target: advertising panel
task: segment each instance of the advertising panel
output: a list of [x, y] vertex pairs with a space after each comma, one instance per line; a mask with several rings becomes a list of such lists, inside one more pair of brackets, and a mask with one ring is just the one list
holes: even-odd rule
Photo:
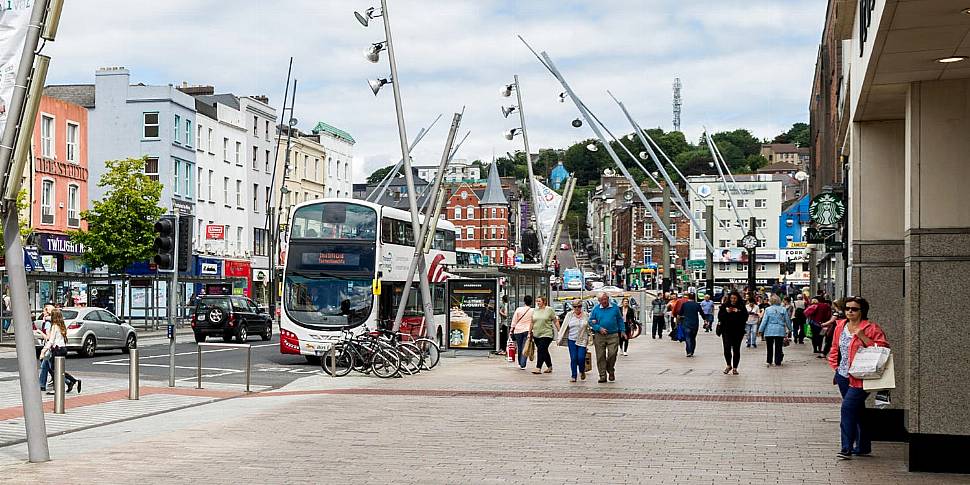
[[89, 284], [87, 290], [87, 306], [94, 307], [105, 308], [114, 314], [116, 311], [115, 305], [116, 289], [116, 285], [112, 284]]
[[449, 279], [447, 293], [449, 308], [447, 315], [448, 348], [467, 349], [495, 350], [498, 321], [496, 314], [496, 307], [498, 283], [496, 279]]

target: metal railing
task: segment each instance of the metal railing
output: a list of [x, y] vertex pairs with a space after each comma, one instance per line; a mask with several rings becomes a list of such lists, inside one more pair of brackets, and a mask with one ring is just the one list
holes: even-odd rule
[[212, 343], [199, 342], [197, 346], [197, 389], [202, 389], [202, 363], [203, 347], [232, 348], [246, 349], [247, 353], [245, 374], [246, 390], [247, 393], [251, 392], [250, 388], [251, 374], [251, 344]]

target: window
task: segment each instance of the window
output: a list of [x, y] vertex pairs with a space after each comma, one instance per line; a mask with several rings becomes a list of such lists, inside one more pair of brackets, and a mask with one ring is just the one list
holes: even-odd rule
[[344, 180], [349, 180], [348, 174], [349, 172], [348, 170], [349, 162], [348, 162], [344, 164]]
[[332, 158], [328, 158], [327, 175], [332, 177], [333, 175], [333, 162]]
[[241, 253], [242, 251], [243, 231], [244, 231], [243, 227], [237, 227], [236, 242], [236, 249], [237, 253]]
[[180, 145], [180, 135], [179, 131], [181, 126], [181, 119], [180, 115], [174, 115], [173, 134], [173, 142]]
[[729, 220], [720, 220], [718, 221], [719, 225], [719, 229], [730, 229], [731, 227], [731, 221]]
[[208, 153], [213, 154], [212, 150], [213, 140], [213, 129], [209, 128], [208, 129], [208, 133], [206, 146]]
[[194, 172], [191, 162], [186, 161], [182, 161], [184, 170], [183, 171], [184, 195], [190, 198], [193, 196], [192, 189], [194, 185], [192, 181], [192, 177]]
[[455, 207], [454, 210], [453, 220], [460, 220], [461, 218], [461, 214], [462, 210], [461, 207]]
[[68, 162], [75, 163], [79, 163], [78, 152], [79, 126], [74, 123], [68, 122], [66, 132], [66, 157]]
[[228, 207], [230, 207], [229, 200], [229, 183], [230, 179], [228, 177], [224, 177], [224, 191], [223, 189], [224, 197], [224, 205]]
[[757, 270], [758, 272], [762, 272], [766, 271], [766, 264], [762, 263], [760, 263], [758, 268]]
[[[303, 174], [303, 179], [308, 179], [309, 160], [309, 156], [308, 155], [304, 155]], [[314, 173], [314, 179], [312, 180], [316, 180], [316, 176]]]
[[765, 208], [767, 205], [767, 200], [765, 199], [754, 199], [754, 207], [757, 208]]
[[241, 160], [241, 151], [242, 145], [240, 142], [236, 142], [235, 145], [235, 164], [240, 166], [242, 165]]
[[340, 176], [340, 169], [341, 165], [339, 159], [336, 163], [336, 176], [339, 180]]
[[258, 170], [258, 160], [257, 162], [258, 154], [258, 147], [254, 146], [252, 150], [252, 169], [254, 170]]
[[730, 247], [730, 240], [719, 240], [718, 245], [718, 247], [722, 248], [726, 248]]
[[55, 220], [53, 207], [54, 203], [54, 180], [43, 180], [42, 184], [41, 205], [41, 224], [54, 224]]
[[738, 263], [736, 265], [736, 270], [739, 271], [747, 271], [747, 266], [746, 264]]
[[793, 242], [794, 238], [792, 235], [786, 235], [786, 241], [789, 243]]
[[756, 221], [757, 227], [761, 228], [766, 227], [767, 221], [766, 219], [757, 219]]
[[649, 222], [644, 224], [644, 238], [651, 239], [654, 237], [653, 230], [653, 223]]
[[42, 114], [41, 127], [41, 153], [43, 158], [55, 158], [54, 147], [54, 118]]
[[492, 208], [491, 211], [491, 217], [493, 218], [497, 218], [498, 216], [498, 212], [497, 208]]
[[270, 129], [270, 124], [269, 120], [265, 120], [265, 137], [268, 141], [270, 138], [270, 132], [269, 127]]
[[730, 269], [730, 264], [728, 263], [718, 263], [718, 270], [723, 272], [725, 271], [729, 271]]
[[72, 184], [68, 186], [67, 225], [70, 227], [76, 228], [80, 226], [79, 213], [79, 186]]
[[173, 190], [176, 195], [181, 195], [180, 186], [180, 178], [181, 162], [177, 159], [175, 159], [174, 164], [174, 171], [173, 186], [174, 184]]
[[255, 227], [253, 235], [253, 254], [257, 256], [268, 256], [268, 230]]
[[253, 210], [256, 214], [260, 212], [258, 200], [259, 198], [259, 184], [253, 184]]
[[229, 145], [229, 140], [228, 138], [224, 138], [223, 149], [223, 154], [224, 162], [228, 163], [229, 161], [228, 151]]
[[203, 131], [203, 127], [200, 123], [197, 128], [196, 145], [197, 150], [201, 151], [203, 149], [202, 140]]
[[239, 209], [243, 208], [242, 201], [242, 181], [237, 179], [235, 185], [236, 205]]
[[151, 180], [155, 181], [159, 181], [158, 168], [159, 166], [157, 157], [150, 157], [146, 158], [145, 173]]
[[467, 227], [466, 230], [466, 239], [470, 240], [474, 239], [474, 228], [472, 227]]
[[208, 174], [208, 200], [210, 203], [214, 203], [213, 192], [213, 185], [214, 171], [209, 169]]
[[159, 138], [159, 112], [147, 112], [143, 114], [143, 138]]
[[748, 206], [748, 200], [746, 199], [736, 199], [735, 203], [738, 208], [744, 208]]
[[266, 173], [270, 173], [270, 150], [265, 150], [265, 160], [264, 162], [265, 166], [264, 170]]
[[314, 180], [319, 180], [323, 177], [320, 177], [319, 158], [315, 158], [314, 161], [314, 168], [313, 170]]
[[732, 208], [731, 201], [727, 199], [722, 199], [720, 200], [719, 201], [719, 207], [722, 208]]
[[254, 115], [253, 120], [253, 137], [258, 136], [258, 117]]
[[467, 214], [467, 218], [470, 219], [475, 219], [474, 206], [470, 206], [466, 208]]
[[192, 128], [192, 121], [186, 118], [185, 122], [184, 141], [186, 146], [191, 146]]
[[196, 191], [196, 195], [199, 200], [204, 200], [202, 196], [203, 194], [203, 189], [202, 184], [204, 176], [204, 169], [200, 167], [197, 170]]
[[793, 219], [787, 219], [786, 222], [786, 226], [789, 227], [793, 227], [794, 223]]

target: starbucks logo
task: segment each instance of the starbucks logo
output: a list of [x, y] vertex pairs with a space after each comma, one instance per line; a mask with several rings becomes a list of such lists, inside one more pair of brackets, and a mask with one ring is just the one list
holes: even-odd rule
[[823, 193], [815, 197], [810, 204], [809, 210], [811, 219], [817, 224], [823, 226], [831, 226], [837, 224], [842, 221], [845, 215], [845, 206], [843, 200], [838, 196], [832, 193]]

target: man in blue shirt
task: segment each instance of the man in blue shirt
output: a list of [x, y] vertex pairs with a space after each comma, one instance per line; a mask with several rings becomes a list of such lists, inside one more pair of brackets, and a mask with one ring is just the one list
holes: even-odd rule
[[685, 339], [687, 357], [693, 357], [696, 346], [696, 338], [699, 328], [699, 320], [705, 317], [701, 305], [696, 301], [694, 293], [688, 293], [686, 301], [679, 307], [679, 316], [682, 317], [682, 322]]
[[625, 337], [625, 325], [619, 308], [616, 304], [611, 302], [609, 296], [604, 292], [600, 292], [597, 297], [599, 304], [592, 311], [589, 318], [589, 324], [594, 334], [594, 346], [596, 351], [597, 367], [599, 374], [599, 383], [610, 381], [615, 381], [615, 364], [621, 335]]
[[710, 294], [706, 294], [703, 301], [700, 302], [700, 305], [703, 311], [704, 317], [705, 322], [704, 327], [706, 333], [711, 331], [712, 329], [714, 318], [714, 307], [715, 305], [711, 298]]

